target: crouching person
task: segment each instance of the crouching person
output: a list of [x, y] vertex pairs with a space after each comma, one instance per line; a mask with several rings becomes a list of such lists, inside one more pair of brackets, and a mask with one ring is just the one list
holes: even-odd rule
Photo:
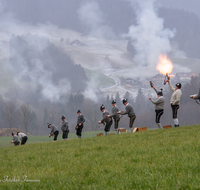
[[106, 116], [110, 115], [108, 111], [106, 110], [104, 105], [102, 103], [102, 107], [101, 105], [100, 109], [103, 114], [103, 119], [97, 123], [102, 124], [106, 125], [105, 126], [104, 131], [105, 131], [105, 135], [108, 135], [110, 133], [110, 129], [112, 124], [112, 118]]
[[54, 141], [57, 141], [57, 137], [59, 133], [58, 129], [55, 125], [47, 123], [48, 124], [48, 128], [51, 128], [51, 133], [50, 131], [49, 137], [54, 136]]
[[24, 145], [27, 141], [28, 139], [26, 134], [21, 132], [17, 132], [17, 136], [19, 136], [21, 143], [21, 145]]
[[17, 135], [15, 135], [12, 131], [13, 141], [10, 142], [12, 143], [16, 146], [17, 146], [21, 143], [20, 142]]
[[66, 121], [65, 116], [63, 116], [61, 117], [62, 121], [61, 129], [63, 133], [63, 137], [62, 135], [63, 140], [67, 140], [68, 138], [68, 133], [70, 132], [69, 129], [68, 121]]

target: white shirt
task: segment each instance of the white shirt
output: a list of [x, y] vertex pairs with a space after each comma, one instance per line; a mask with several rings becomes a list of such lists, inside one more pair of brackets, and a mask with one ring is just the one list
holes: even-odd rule
[[175, 105], [179, 105], [180, 100], [182, 95], [182, 93], [180, 89], [175, 89], [172, 85], [171, 83], [168, 83], [170, 88], [173, 92], [173, 93], [170, 100], [170, 104]]
[[27, 135], [21, 132], [19, 133], [18, 134], [19, 138], [20, 136], [20, 140], [23, 140], [21, 139]]

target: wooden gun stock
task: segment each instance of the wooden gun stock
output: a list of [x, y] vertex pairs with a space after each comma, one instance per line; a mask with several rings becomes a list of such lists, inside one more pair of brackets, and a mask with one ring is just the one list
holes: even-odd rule
[[162, 84], [166, 85], [168, 79], [169, 81], [170, 79], [170, 78], [167, 72], [165, 76], [164, 83]]
[[154, 86], [152, 81], [149, 82], [151, 87], [153, 87]]

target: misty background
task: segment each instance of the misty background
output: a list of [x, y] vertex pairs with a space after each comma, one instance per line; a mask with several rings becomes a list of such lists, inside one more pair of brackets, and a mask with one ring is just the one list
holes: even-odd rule
[[[65, 115], [70, 124], [71, 132], [74, 132], [78, 109], [81, 109], [86, 121], [84, 130], [99, 130], [97, 122], [101, 119], [102, 115], [99, 108], [103, 103], [110, 112], [112, 99], [115, 98], [120, 109], [124, 110], [122, 99], [127, 98], [134, 107], [137, 117], [134, 127], [145, 127], [152, 128], [156, 127], [155, 121], [154, 105], [148, 100], [149, 96], [156, 97], [154, 91], [149, 87], [148, 82], [160, 73], [155, 69], [160, 55], [165, 54], [171, 59], [174, 65], [173, 73], [176, 77], [172, 81], [173, 85], [180, 81], [183, 85], [183, 93], [179, 113], [180, 125], [199, 124], [199, 105], [190, 99], [188, 95], [197, 93], [200, 85], [199, 73], [200, 55], [200, 14], [198, 8], [200, 4], [198, 0], [116, 0], [42, 0], [0, 0], [0, 96], [0, 128], [18, 128], [34, 135], [43, 135], [49, 133], [46, 123], [53, 123], [60, 128], [62, 115]], [[169, 101], [172, 93], [167, 85], [163, 87], [163, 80], [154, 83], [158, 89], [163, 88], [166, 100], [165, 107], [165, 112], [161, 120], [163, 125], [172, 124], [171, 111]], [[120, 122], [120, 127], [128, 128], [128, 118], [124, 115]]]

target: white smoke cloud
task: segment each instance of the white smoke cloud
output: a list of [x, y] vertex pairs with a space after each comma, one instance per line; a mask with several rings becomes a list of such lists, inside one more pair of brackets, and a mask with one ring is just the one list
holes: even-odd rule
[[88, 30], [89, 34], [95, 37], [109, 39], [113, 39], [116, 37], [111, 27], [105, 24], [106, 20], [105, 16], [100, 9], [100, 8], [97, 2], [87, 1], [88, 2], [81, 3], [80, 7], [77, 11], [77, 13], [81, 22], [86, 28]]
[[58, 86], [52, 85], [52, 83], [43, 84], [42, 94], [43, 96], [44, 97], [50, 100], [55, 102], [59, 101], [61, 96], [64, 95], [69, 94], [71, 87], [70, 83], [66, 80], [68, 79], [61, 79]]
[[[48, 32], [57, 30], [57, 27], [49, 23], [45, 25], [40, 24], [38, 27], [35, 27], [25, 23], [23, 23], [16, 19], [13, 14], [5, 11], [5, 6], [1, 0], [0, 1], [0, 26], [1, 24], [0, 35], [1, 40], [0, 43], [0, 48], [1, 56], [7, 57], [9, 58], [11, 52], [9, 52], [10, 48], [8, 47], [6, 52], [2, 41], [9, 41], [13, 37], [17, 38], [16, 34], [17, 35], [27, 35], [23, 40], [32, 48], [38, 51], [28, 51], [35, 59], [31, 61], [35, 64], [27, 65], [25, 58], [18, 52], [23, 52], [25, 48], [17, 44], [13, 45], [18, 48], [16, 52], [14, 48], [12, 48], [12, 55], [17, 59], [13, 65], [8, 61], [1, 65], [1, 68], [4, 68], [6, 72], [12, 73], [13, 79], [17, 86], [23, 89], [30, 88], [35, 89], [39, 86], [42, 87], [41, 92], [43, 99], [47, 99], [53, 102], [55, 101], [59, 101], [61, 96], [71, 93], [71, 86], [69, 81], [65, 78], [61, 78], [57, 85], [53, 81], [52, 75], [56, 66], [53, 62], [49, 62], [51, 70], [49, 69], [45, 69], [45, 64], [41, 60], [37, 59], [34, 53], [42, 52], [46, 49], [49, 44], [48, 38], [51, 34]], [[27, 77], [29, 81], [26, 81]], [[8, 44], [9, 46], [13, 44]]]
[[160, 54], [166, 54], [170, 52], [171, 50], [170, 39], [173, 38], [176, 32], [175, 30], [165, 29], [163, 23], [164, 25], [164, 20], [158, 16], [155, 5], [155, 0], [132, 0], [131, 3], [133, 7], [136, 11], [137, 19], [137, 25], [130, 25], [128, 34], [124, 35], [124, 36], [128, 37], [132, 40], [132, 44], [134, 47], [136, 51], [136, 55], [134, 56], [134, 60], [136, 64], [140, 67], [147, 66], [156, 68], [156, 65]]
[[178, 58], [186, 58], [187, 56], [185, 52], [181, 50], [180, 50], [179, 46], [177, 42], [172, 42], [171, 46], [172, 44], [172, 53], [173, 57]]
[[[87, 83], [87, 86], [83, 94], [85, 97], [91, 100], [96, 103], [98, 102], [98, 97], [95, 91], [96, 87], [96, 83], [95, 80], [96, 82], [96, 77], [92, 77]], [[97, 80], [99, 80], [98, 78]]]
[[[15, 60], [17, 60], [14, 65], [9, 65], [14, 77], [14, 80], [17, 85], [23, 89], [27, 87], [27, 83], [26, 78], [28, 78], [28, 84], [30, 88], [35, 89], [39, 86], [42, 87], [41, 92], [43, 99], [47, 99], [53, 102], [59, 101], [61, 96], [64, 95], [69, 94], [71, 91], [71, 86], [69, 81], [65, 78], [61, 78], [58, 84], [54, 84], [52, 76], [56, 66], [50, 59], [47, 63], [43, 63], [40, 59], [37, 59], [37, 55], [35, 55], [39, 52], [43, 52], [44, 53], [49, 44], [47, 39], [32, 35], [26, 35], [26, 37], [22, 39], [33, 48], [31, 49], [35, 49], [38, 51], [34, 51], [30, 52], [34, 58], [34, 60], [31, 60], [31, 65], [29, 64], [28, 66], [27, 62], [23, 56], [19, 53], [19, 49], [21, 49], [22, 53], [24, 51], [24, 47], [22, 47], [18, 46], [17, 52], [13, 47], [12, 52], [12, 56], [18, 58]], [[46, 69], [47, 65], [48, 63], [48, 69]]]
[[[104, 75], [104, 77], [109, 77], [113, 70], [110, 62], [109, 57], [110, 56], [106, 55], [103, 61], [99, 61], [98, 63], [98, 67], [100, 67], [94, 71], [93, 72], [92, 77], [91, 75], [86, 85], [87, 85], [85, 90], [84, 92], [84, 96], [89, 99], [96, 103], [98, 103], [98, 101], [101, 97], [98, 96], [100, 89], [97, 89], [97, 86], [101, 86], [102, 75]], [[104, 68], [103, 70], [101, 69]], [[112, 76], [111, 78], [113, 79]], [[102, 88], [101, 89], [102, 91]]]

